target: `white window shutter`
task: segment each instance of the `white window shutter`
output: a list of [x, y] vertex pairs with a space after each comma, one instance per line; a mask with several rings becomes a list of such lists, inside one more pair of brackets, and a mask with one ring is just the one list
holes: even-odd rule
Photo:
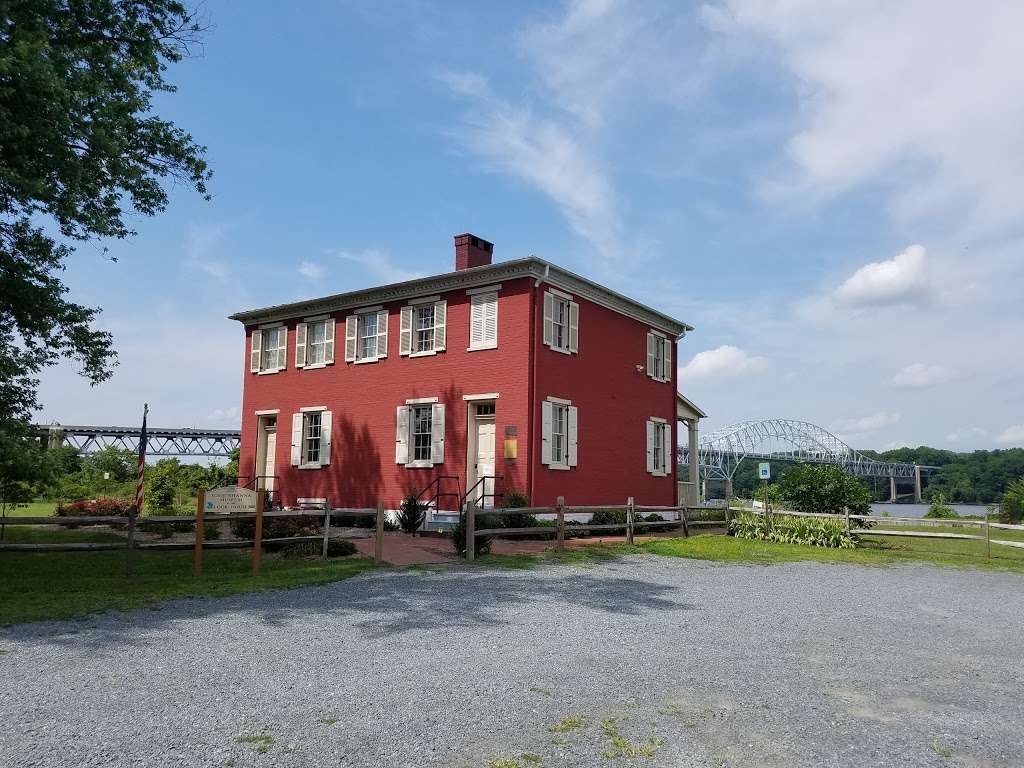
[[306, 363], [306, 350], [308, 330], [308, 323], [298, 323], [296, 327], [295, 365], [298, 368], [304, 367]]
[[668, 382], [672, 381], [673, 375], [672, 361], [673, 357], [672, 351], [675, 344], [674, 338], [666, 338], [664, 341], [664, 365], [663, 380]]
[[330, 464], [331, 445], [332, 441], [332, 426], [333, 420], [331, 411], [323, 411], [321, 414], [321, 436], [320, 457], [319, 464], [326, 465]]
[[262, 331], [254, 329], [251, 336], [250, 365], [250, 371], [254, 373], [259, 373], [261, 361], [262, 337]]
[[663, 459], [664, 465], [661, 470], [667, 475], [671, 474], [675, 463], [676, 452], [675, 447], [671, 442], [671, 426], [667, 423], [660, 425], [663, 432]]
[[412, 339], [412, 330], [413, 310], [413, 306], [403, 306], [400, 311], [400, 355], [408, 355], [411, 353]]
[[387, 357], [388, 341], [388, 320], [389, 314], [387, 310], [382, 310], [377, 313], [377, 329], [376, 350], [378, 358], [382, 358]]
[[288, 337], [288, 330], [286, 326], [282, 326], [276, 330], [278, 334], [277, 364], [276, 366], [278, 370], [282, 370], [286, 368], [287, 341]]
[[579, 320], [579, 305], [575, 302], [569, 302], [569, 344], [568, 348], [570, 352], [578, 352]]
[[335, 329], [336, 321], [332, 317], [326, 321], [324, 355], [324, 364], [333, 364], [334, 360], [335, 342]]
[[656, 422], [646, 421], [646, 471], [653, 474], [656, 470], [654, 460], [654, 448], [655, 436], [654, 431], [657, 426]]
[[293, 414], [292, 420], [291, 451], [291, 466], [299, 466], [301, 462], [302, 444], [303, 416], [301, 412]]
[[485, 320], [484, 316], [485, 312], [485, 294], [477, 294], [472, 296], [471, 301], [470, 328], [470, 347], [473, 348], [483, 346], [485, 339]]
[[444, 462], [445, 446], [445, 405], [436, 403], [432, 405], [431, 436], [431, 460], [432, 464], [440, 464]]
[[493, 294], [488, 294], [488, 300], [485, 305], [484, 312], [484, 339], [486, 343], [497, 346], [497, 325], [498, 297], [497, 292]]
[[409, 406], [398, 406], [396, 412], [396, 451], [395, 460], [396, 464], [407, 464], [409, 461], [409, 426], [410, 410]]
[[567, 409], [568, 418], [567, 431], [567, 462], [570, 467], [577, 465], [578, 427], [578, 408], [570, 405]]
[[553, 329], [554, 297], [550, 292], [544, 292], [543, 321], [543, 343], [549, 346], [553, 346]]
[[548, 401], [542, 401], [542, 434], [541, 457], [541, 463], [545, 465], [550, 465], [552, 460], [552, 447], [551, 443], [552, 433], [552, 403]]
[[444, 351], [446, 347], [446, 308], [447, 302], [443, 300], [434, 303], [434, 351]]
[[346, 320], [345, 362], [354, 362], [357, 358], [357, 352], [358, 316], [354, 315], [349, 315]]
[[647, 348], [646, 365], [647, 375], [653, 378], [657, 378], [656, 363], [656, 348], [657, 338], [653, 333], [647, 332]]

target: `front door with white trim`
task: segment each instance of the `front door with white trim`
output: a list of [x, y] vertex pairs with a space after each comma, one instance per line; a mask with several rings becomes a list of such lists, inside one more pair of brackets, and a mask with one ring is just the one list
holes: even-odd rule
[[275, 490], [276, 447], [276, 427], [268, 427], [266, 430], [265, 445], [265, 459], [264, 463], [262, 485], [265, 490], [270, 491]]
[[[477, 479], [486, 476], [495, 476], [495, 422], [493, 418], [487, 419], [478, 418], [476, 424], [476, 470], [475, 475]], [[489, 479], [480, 484], [477, 499], [483, 506], [493, 506], [494, 480]]]

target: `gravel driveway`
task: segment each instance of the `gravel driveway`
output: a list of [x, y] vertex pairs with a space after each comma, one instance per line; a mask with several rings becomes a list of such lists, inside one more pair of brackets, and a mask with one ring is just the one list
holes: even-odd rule
[[628, 558], [588, 568], [554, 566], [525, 571], [461, 568], [438, 571], [377, 571], [339, 584], [227, 598], [174, 601], [163, 608], [0, 630], [0, 766], [502, 766], [1003, 766], [1024, 766], [1024, 670], [1021, 663], [1024, 578], [1015, 575], [918, 567], [883, 568], [813, 564], [738, 566], [648, 556]]

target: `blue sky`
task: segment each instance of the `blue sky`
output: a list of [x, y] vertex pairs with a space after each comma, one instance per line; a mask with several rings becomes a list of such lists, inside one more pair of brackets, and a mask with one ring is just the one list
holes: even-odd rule
[[176, 188], [167, 214], [137, 221], [138, 237], [109, 245], [115, 264], [90, 245], [75, 254], [66, 276], [77, 300], [104, 308], [102, 324], [114, 332], [122, 361], [111, 381], [92, 389], [66, 365], [44, 374], [41, 421], [132, 424], [146, 400], [155, 425], [235, 427], [239, 420], [243, 356], [241, 328], [225, 316], [240, 309], [348, 290], [452, 268], [452, 235], [467, 230], [496, 242], [496, 260], [535, 254], [626, 292], [697, 327], [679, 348], [682, 391], [709, 412], [708, 430], [747, 418], [796, 417], [823, 424], [861, 448], [927, 444], [957, 449], [1024, 445], [1024, 310], [1024, 152], [1024, 57], [1013, 33], [1024, 25], [1024, 7], [1002, 2], [828, 0], [721, 0], [705, 3], [596, 0], [558, 4], [308, 2], [298, 7], [210, 0], [202, 9], [210, 26], [201, 54], [170, 69], [179, 92], [157, 100], [158, 109], [209, 148], [213, 201]]

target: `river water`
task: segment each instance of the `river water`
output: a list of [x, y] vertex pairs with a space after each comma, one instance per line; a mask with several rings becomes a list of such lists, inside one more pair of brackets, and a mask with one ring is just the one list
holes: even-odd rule
[[[871, 515], [882, 516], [884, 512], [888, 512], [890, 517], [923, 517], [930, 507], [926, 504], [894, 503], [871, 503]], [[951, 504], [950, 506], [961, 516], [974, 515], [984, 515], [987, 509], [986, 505]]]

